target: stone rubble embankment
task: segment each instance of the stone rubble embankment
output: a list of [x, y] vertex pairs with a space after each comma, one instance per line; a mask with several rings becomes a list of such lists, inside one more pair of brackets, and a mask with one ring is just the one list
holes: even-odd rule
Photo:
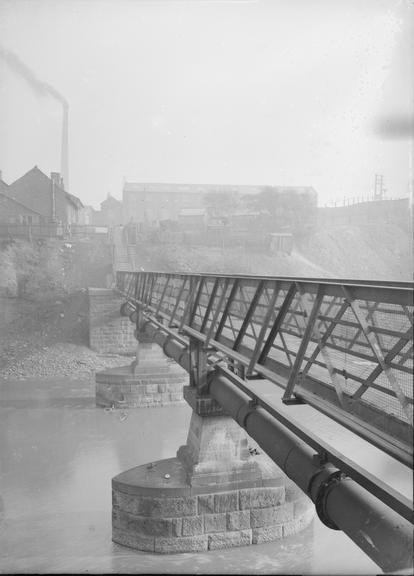
[[26, 356], [0, 369], [0, 378], [11, 380], [15, 379], [19, 380], [37, 377], [57, 377], [66, 376], [76, 380], [88, 379], [93, 376], [95, 372], [109, 368], [129, 364], [133, 358], [116, 355], [101, 355], [96, 353], [84, 346], [70, 343], [58, 343], [51, 346], [33, 351]]
[[23, 300], [16, 298], [0, 298], [0, 379], [19, 380], [42, 377], [69, 377], [76, 380], [89, 380], [95, 372], [108, 368], [130, 364], [132, 360], [131, 356], [111, 354], [100, 354], [88, 348], [87, 301], [85, 292], [79, 292], [62, 299], [46, 302], [38, 302]]

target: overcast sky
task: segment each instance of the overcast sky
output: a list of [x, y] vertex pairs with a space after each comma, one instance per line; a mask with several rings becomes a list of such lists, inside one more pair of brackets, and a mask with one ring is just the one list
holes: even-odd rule
[[[320, 204], [372, 192], [375, 172], [383, 174], [389, 197], [407, 197], [410, 175], [408, 138], [387, 138], [376, 130], [381, 118], [390, 115], [412, 113], [413, 48], [411, 43], [413, 3], [407, 0], [195, 0], [189, 1], [145, 0], [0, 0], [0, 47], [14, 53], [32, 70], [33, 74], [59, 91], [69, 102], [69, 156], [70, 190], [87, 204], [97, 206], [109, 193], [121, 199], [123, 180], [142, 182], [163, 182], [298, 185], [313, 185], [319, 193]], [[56, 99], [37, 93], [5, 60], [0, 58], [0, 167], [6, 182], [12, 182], [35, 164], [47, 173], [60, 170], [60, 139], [62, 106]]]

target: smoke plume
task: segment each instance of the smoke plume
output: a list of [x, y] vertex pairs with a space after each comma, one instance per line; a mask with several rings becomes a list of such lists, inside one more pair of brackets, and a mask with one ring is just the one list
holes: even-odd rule
[[11, 51], [6, 49], [0, 45], [0, 58], [8, 64], [10, 68], [27, 81], [27, 82], [36, 93], [41, 96], [45, 96], [49, 95], [57, 100], [66, 108], [68, 107], [68, 102], [62, 94], [51, 85], [39, 79], [36, 75], [25, 63], [21, 61], [19, 57]]
[[68, 103], [64, 96], [50, 84], [39, 79], [33, 71], [15, 54], [0, 45], [0, 59], [7, 63], [12, 70], [26, 81], [35, 93], [40, 96], [50, 96], [59, 102], [63, 107], [62, 130], [61, 155], [61, 173], [65, 189], [68, 190], [69, 180], [68, 157]]

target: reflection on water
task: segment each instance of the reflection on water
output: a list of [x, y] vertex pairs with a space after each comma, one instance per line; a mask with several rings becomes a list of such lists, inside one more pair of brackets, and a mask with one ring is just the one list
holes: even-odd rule
[[126, 469], [154, 460], [174, 456], [178, 447], [185, 442], [191, 413], [188, 406], [128, 410], [128, 418], [120, 419], [120, 411], [108, 412], [94, 407], [94, 388], [92, 383], [75, 383], [56, 381], [2, 383], [0, 399], [0, 472], [1, 488], [0, 511], [0, 569], [1, 573], [66, 572], [114, 573], [307, 574], [377, 574], [379, 570], [344, 534], [327, 529], [318, 521], [300, 534], [275, 543], [206, 553], [159, 556], [124, 548], [111, 542], [111, 478]]

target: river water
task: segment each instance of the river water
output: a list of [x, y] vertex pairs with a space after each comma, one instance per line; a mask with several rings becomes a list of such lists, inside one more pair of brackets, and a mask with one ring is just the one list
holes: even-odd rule
[[[0, 573], [79, 573], [272, 574], [379, 574], [379, 569], [344, 533], [327, 529], [318, 519], [302, 533], [274, 543], [198, 554], [155, 555], [122, 547], [111, 542], [111, 478], [121, 472], [143, 463], [174, 456], [179, 446], [185, 443], [191, 412], [188, 406], [109, 411], [95, 407], [93, 378], [89, 383], [59, 379], [0, 383]], [[411, 489], [410, 473], [377, 456], [373, 460], [375, 466], [389, 478], [394, 478], [397, 487], [408, 494]], [[332, 429], [323, 429], [340, 443], [340, 435]], [[312, 410], [308, 415], [308, 422], [320, 426]]]

